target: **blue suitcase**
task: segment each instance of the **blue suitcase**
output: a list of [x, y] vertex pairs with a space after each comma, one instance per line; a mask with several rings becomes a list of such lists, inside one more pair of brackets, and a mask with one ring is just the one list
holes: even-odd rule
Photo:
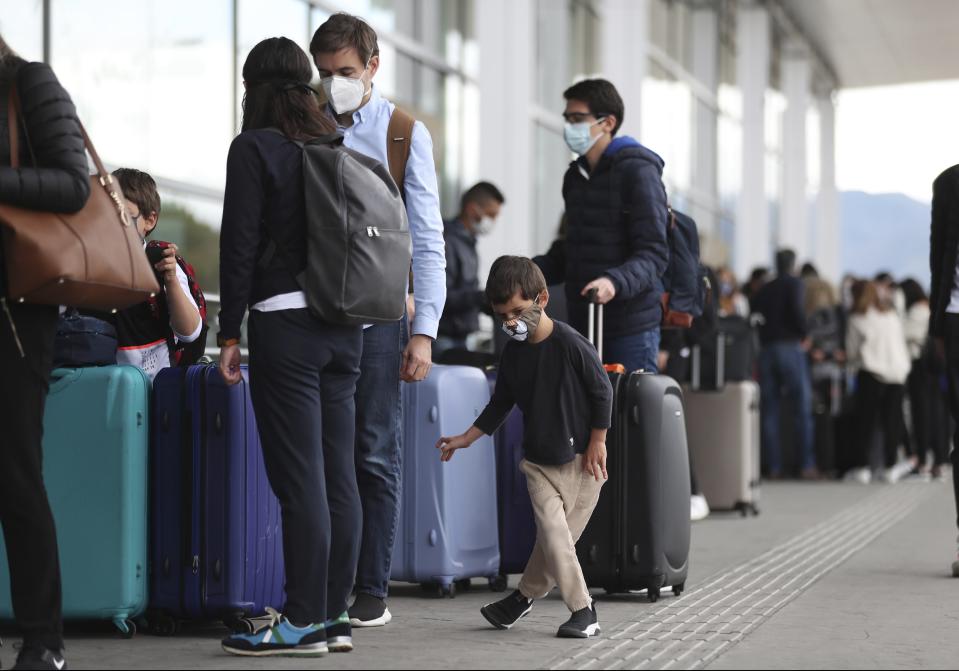
[[[64, 618], [110, 620], [128, 637], [137, 631], [133, 620], [142, 614], [147, 604], [147, 479], [149, 400], [150, 381], [137, 367], [111, 366], [96, 368], [54, 370], [44, 417], [44, 479], [57, 529], [62, 583]], [[6, 553], [0, 536], [0, 619], [13, 618]]]
[[424, 382], [403, 385], [404, 426], [403, 437], [403, 481], [400, 519], [393, 551], [391, 578], [398, 581], [416, 582], [434, 586], [440, 594], [455, 595], [455, 583], [477, 577], [495, 579], [499, 572], [500, 559], [497, 520], [495, 456], [491, 437], [485, 437], [455, 455], [451, 461], [444, 464], [435, 446], [441, 436], [457, 435], [469, 428], [489, 402], [489, 383], [481, 370], [470, 367], [435, 365]]
[[177, 631], [179, 619], [221, 619], [234, 630], [252, 630], [251, 618], [262, 614], [267, 606], [281, 610], [285, 599], [280, 505], [268, 483], [247, 381], [247, 368], [243, 366], [244, 382], [232, 387], [226, 385], [216, 365], [164, 369], [155, 380], [154, 429], [151, 462], [151, 630], [169, 636]]
[[[498, 522], [501, 559], [499, 576], [492, 586], [497, 591], [504, 591], [507, 586], [507, 575], [523, 572], [534, 547], [537, 533], [534, 515], [525, 475], [519, 467], [525, 453], [523, 449], [524, 425], [523, 413], [515, 407], [494, 437], [497, 476]], [[495, 387], [496, 371], [487, 371], [491, 394]]]

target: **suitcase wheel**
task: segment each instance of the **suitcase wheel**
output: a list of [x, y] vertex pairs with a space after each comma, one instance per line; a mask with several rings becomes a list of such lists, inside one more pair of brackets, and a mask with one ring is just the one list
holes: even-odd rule
[[445, 585], [441, 583], [423, 583], [421, 586], [424, 592], [432, 595], [437, 598], [455, 598], [457, 589], [456, 583]]
[[685, 589], [685, 583], [681, 583], [681, 584], [673, 586], [672, 590], [674, 595], [674, 596], [678, 597], [682, 595], [682, 594]]
[[124, 639], [131, 639], [135, 636], [137, 629], [136, 623], [130, 619], [126, 619], [116, 618], [113, 623], [116, 627]]
[[224, 625], [236, 634], [251, 634], [255, 632], [256, 628], [254, 622], [247, 618], [241, 616], [239, 617], [233, 617], [224, 619]]
[[456, 581], [454, 584], [457, 591], [462, 592], [466, 592], [470, 591], [472, 584], [471, 579], [468, 578]]
[[656, 603], [660, 596], [660, 588], [649, 588], [647, 598], [650, 603]]
[[490, 578], [489, 579], [489, 587], [492, 592], [505, 592], [508, 586], [508, 576], [501, 574]]
[[179, 622], [174, 618], [164, 613], [155, 612], [149, 615], [148, 619], [149, 627], [147, 628], [153, 635], [160, 636], [171, 637], [177, 634], [179, 630]]
[[750, 505], [751, 511], [753, 516], [757, 516], [761, 513], [758, 507], [755, 503]]

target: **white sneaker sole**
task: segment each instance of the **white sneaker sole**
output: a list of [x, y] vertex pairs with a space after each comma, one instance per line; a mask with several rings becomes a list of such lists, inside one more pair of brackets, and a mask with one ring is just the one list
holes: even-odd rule
[[392, 619], [392, 615], [388, 609], [386, 609], [383, 615], [379, 618], [365, 622], [355, 618], [351, 618], [350, 622], [352, 627], [363, 628], [381, 627], [390, 623]]
[[352, 637], [341, 637], [335, 638], [328, 639], [327, 644], [328, 648], [331, 653], [339, 653], [352, 652], [354, 648]]
[[243, 650], [229, 647], [225, 645], [222, 646], [223, 650], [232, 655], [247, 657], [323, 657], [327, 655], [329, 651], [326, 643], [319, 643], [308, 646], [299, 646], [295, 648], [289, 648], [269, 649], [256, 651], [252, 650]]
[[[495, 628], [501, 630], [509, 630], [518, 623], [521, 619], [525, 617], [532, 611], [533, 606], [532, 604], [512, 623], [507, 625], [499, 622], [495, 622], [487, 616], [483, 609], [481, 609], [481, 613], [487, 621], [490, 624]], [[487, 604], [488, 606], [493, 604]]]
[[574, 630], [568, 630], [560, 629], [557, 634], [557, 637], [564, 638], [587, 638], [595, 636], [599, 634], [601, 630], [598, 623], [590, 624], [584, 631]]

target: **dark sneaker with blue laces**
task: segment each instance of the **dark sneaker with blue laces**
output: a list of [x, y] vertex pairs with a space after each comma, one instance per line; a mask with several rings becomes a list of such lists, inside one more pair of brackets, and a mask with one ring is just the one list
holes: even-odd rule
[[525, 597], [519, 590], [515, 590], [511, 595], [499, 601], [486, 605], [481, 609], [481, 613], [492, 625], [498, 629], [508, 630], [531, 611], [533, 606], [533, 600]]
[[597, 614], [595, 608], [595, 603], [589, 607], [580, 610], [573, 613], [567, 622], [561, 625], [557, 633], [557, 637], [566, 638], [587, 638], [597, 635], [600, 631]]
[[352, 628], [348, 612], [345, 612], [336, 619], [327, 621], [325, 624], [327, 643], [330, 652], [352, 652], [353, 646], [351, 631]]
[[267, 609], [272, 617], [269, 625], [252, 634], [236, 634], [223, 640], [222, 645], [224, 651], [234, 655], [256, 657], [276, 656], [295, 657], [324, 657], [328, 652], [326, 628], [323, 624], [313, 624], [303, 627], [295, 627], [284, 617], [271, 609]]

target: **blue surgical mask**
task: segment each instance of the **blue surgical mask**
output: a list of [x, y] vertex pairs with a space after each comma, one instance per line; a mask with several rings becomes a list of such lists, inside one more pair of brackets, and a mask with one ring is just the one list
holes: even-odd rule
[[595, 144], [598, 140], [600, 136], [591, 136], [590, 131], [591, 127], [601, 122], [606, 117], [602, 117], [593, 123], [586, 122], [574, 123], [566, 123], [564, 129], [564, 138], [570, 150], [576, 154], [581, 156], [587, 153]]

